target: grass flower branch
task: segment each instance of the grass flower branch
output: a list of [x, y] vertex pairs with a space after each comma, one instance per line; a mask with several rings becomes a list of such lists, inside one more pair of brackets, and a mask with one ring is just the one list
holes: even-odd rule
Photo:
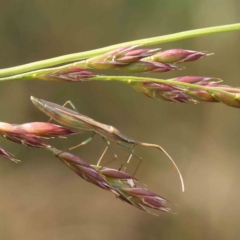
[[89, 164], [77, 156], [67, 152], [63, 152], [53, 147], [48, 149], [69, 168], [73, 171], [83, 179], [105, 190], [111, 191], [116, 197], [125, 202], [141, 210], [145, 211], [154, 215], [158, 216], [158, 215], [148, 210], [148, 208], [160, 211], [166, 212], [170, 212], [172, 210], [165, 205], [169, 202], [168, 201], [155, 193], [145, 188], [138, 187], [137, 185], [138, 181], [127, 173], [113, 169]]
[[38, 80], [65, 81], [83, 81], [96, 75], [90, 71], [90, 69], [99, 70], [113, 69], [133, 73], [141, 73], [148, 72], [155, 73], [173, 71], [182, 69], [175, 65], [172, 65], [184, 62], [194, 61], [206, 56], [213, 55], [200, 52], [182, 49], [174, 49], [161, 52], [159, 49], [145, 49], [141, 48], [136, 49], [137, 46], [132, 46], [115, 50], [102, 55], [91, 58], [78, 62], [58, 67], [38, 70], [4, 78], [0, 78], [0, 81], [19, 80]]
[[126, 76], [96, 76], [89, 79], [91, 80], [114, 81], [119, 81], [130, 85], [136, 90], [143, 93], [149, 97], [163, 100], [173, 102], [191, 103], [208, 102], [220, 102], [232, 107], [240, 108], [240, 88], [239, 88], [218, 84], [222, 81], [219, 79], [208, 77], [188, 76], [165, 80], [162, 79], [150, 78]]
[[44, 68], [48, 68], [56, 65], [65, 64], [69, 62], [79, 61], [85, 59], [101, 55], [114, 50], [120, 48], [137, 45], [142, 46], [150, 46], [158, 44], [181, 40], [189, 38], [204, 36], [212, 34], [239, 31], [240, 29], [240, 23], [236, 23], [238, 24], [234, 24], [212, 27], [206, 28], [193, 30], [171, 34], [166, 35], [157, 37], [149, 38], [127, 42], [114, 45], [94, 50], [77, 53], [65, 55], [66, 56], [57, 57], [45, 60], [35, 62], [19, 66], [3, 69], [0, 70], [0, 78], [2, 78], [35, 70]]

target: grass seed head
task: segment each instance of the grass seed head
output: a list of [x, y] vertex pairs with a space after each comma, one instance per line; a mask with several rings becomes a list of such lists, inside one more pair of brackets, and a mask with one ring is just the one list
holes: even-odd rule
[[134, 206], [144, 211], [151, 213], [153, 213], [148, 210], [148, 208], [166, 212], [170, 212], [171, 210], [170, 208], [166, 207], [167, 201], [167, 200], [158, 195], [153, 192], [152, 192], [145, 188], [134, 187], [132, 188], [125, 188], [119, 189], [120, 196], [119, 198], [124, 201], [129, 203]]
[[0, 135], [9, 140], [23, 145], [38, 148], [43, 148], [48, 147], [50, 146], [41, 141], [33, 134], [25, 130], [20, 128], [16, 125], [11, 124], [2, 122], [0, 122]]
[[223, 103], [229, 106], [237, 108], [240, 108], [240, 95], [239, 95], [240, 93], [221, 93], [217, 92], [213, 94], [213, 98], [214, 96], [218, 101]]
[[20, 160], [16, 159], [9, 153], [4, 150], [4, 149], [0, 147], [0, 156], [10, 160], [16, 163], [20, 162]]
[[52, 71], [51, 72], [38, 75], [37, 74], [37, 78], [44, 80], [62, 81], [79, 82], [85, 81], [89, 79], [88, 78], [94, 77], [96, 75], [94, 74], [88, 70], [82, 67], [76, 66], [73, 66], [69, 67], [65, 68], [67, 69]]
[[138, 61], [133, 63], [132, 63], [125, 66], [121, 66], [117, 69], [127, 72], [134, 73], [153, 72], [166, 72], [170, 71], [179, 70], [179, 69], [177, 66], [170, 64], [161, 63], [157, 62], [143, 61]]
[[72, 170], [78, 175], [85, 180], [103, 189], [108, 190], [115, 192], [108, 182], [105, 179], [100, 173], [89, 164], [80, 158], [73, 154], [67, 152], [63, 152], [59, 150], [53, 148], [52, 151], [55, 156], [62, 161]]
[[194, 61], [199, 59], [203, 57], [213, 55], [207, 53], [194, 51], [190, 50], [180, 49], [170, 49], [172, 50], [168, 50], [157, 53], [149, 58], [153, 61], [164, 63], [178, 63]]
[[139, 181], [128, 174], [124, 172], [109, 168], [91, 165], [84, 161], [79, 157], [67, 152], [63, 152], [59, 150], [52, 147], [48, 149], [68, 167], [86, 181], [91, 183], [103, 189], [108, 190], [115, 194], [119, 199], [144, 211], [151, 213], [148, 209], [149, 208], [166, 212], [170, 212], [170, 209], [166, 207], [167, 200], [154, 193], [147, 189], [138, 187], [135, 184]]
[[136, 186], [136, 182], [138, 182], [138, 180], [130, 175], [126, 173], [115, 169], [104, 167], [100, 167], [92, 166], [97, 169], [98, 169], [99, 173], [103, 176], [112, 187], [116, 188], [129, 187], [134, 187]]
[[29, 132], [37, 137], [44, 137], [48, 138], [57, 137], [62, 137], [75, 134], [77, 133], [68, 128], [50, 123], [44, 122], [30, 122], [32, 123], [28, 123], [17, 125], [17, 127], [18, 127]]
[[125, 47], [114, 50], [102, 55], [87, 59], [86, 61], [86, 65], [91, 68], [96, 69], [109, 69], [116, 68], [127, 65], [134, 62], [137, 62], [143, 58], [149, 57], [159, 51], [159, 49], [135, 49], [139, 46], [128, 46], [130, 47]]
[[37, 148], [46, 148], [50, 147], [50, 146], [41, 141], [37, 138], [33, 136], [27, 135], [21, 135], [9, 134], [5, 134], [2, 136], [9, 140], [22, 145]]
[[[217, 78], [206, 77], [196, 76], [185, 76], [167, 80], [163, 83], [154, 82], [148, 81], [136, 81], [130, 82], [133, 88], [139, 92], [143, 93], [147, 96], [156, 99], [172, 102], [188, 103], [209, 102], [220, 102], [232, 107], [240, 108], [240, 88], [238, 88], [220, 84], [222, 80]], [[185, 83], [188, 85], [181, 85], [181, 83]]]

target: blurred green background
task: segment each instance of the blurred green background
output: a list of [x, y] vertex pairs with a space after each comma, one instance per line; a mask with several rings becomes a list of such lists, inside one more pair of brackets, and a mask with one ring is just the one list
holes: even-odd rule
[[[18, 145], [1, 139], [0, 146], [16, 155], [23, 162], [17, 165], [1, 158], [0, 179], [0, 239], [9, 240], [41, 240], [45, 239], [68, 240], [119, 240], [126, 239], [137, 240], [154, 239], [179, 240], [206, 239], [211, 240], [240, 239], [240, 192], [239, 188], [240, 146], [239, 110], [219, 104], [172, 104], [147, 98], [123, 84], [115, 82], [56, 83], [39, 81], [23, 82], [2, 82], [0, 90], [1, 97], [0, 112], [1, 122], [20, 123], [34, 121], [46, 121], [47, 117], [32, 105], [29, 98], [31, 95], [58, 103], [63, 103], [67, 100], [71, 99], [82, 113], [104, 123], [113, 125], [129, 136], [142, 141], [160, 144], [173, 156], [182, 172], [186, 186], [186, 192], [182, 194], [178, 177], [165, 156], [156, 150], [139, 147], [135, 149], [145, 160], [138, 172], [136, 177], [147, 184], [148, 188], [168, 199], [178, 206], [174, 210], [177, 215], [161, 213], [157, 218], [130, 206], [117, 199], [111, 194], [85, 182], [47, 152]], [[162, 35], [187, 30], [239, 22], [240, 0], [174, 0], [131, 0], [97, 0], [93, 1], [73, 0], [1, 0], [0, 15], [0, 68], [4, 68], [71, 53], [89, 50], [131, 40]], [[236, 32], [190, 39], [161, 45], [161, 49], [178, 48], [215, 52], [214, 56], [186, 64], [186, 70], [179, 72], [157, 74], [153, 77], [165, 78], [188, 75], [214, 76], [224, 79], [226, 84], [239, 86], [240, 33]], [[90, 163], [96, 163], [105, 145], [97, 136], [90, 144], [74, 152]], [[89, 134], [85, 133], [75, 138], [54, 141], [55, 145], [64, 148], [85, 139]], [[127, 156], [114, 145], [120, 158], [111, 167], [118, 167]], [[131, 174], [134, 170], [138, 160], [133, 160], [128, 169]], [[112, 155], [108, 154], [105, 161], [110, 160]]]

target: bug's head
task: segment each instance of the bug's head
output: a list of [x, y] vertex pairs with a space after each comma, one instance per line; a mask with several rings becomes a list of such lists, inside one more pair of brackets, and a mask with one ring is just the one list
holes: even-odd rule
[[51, 118], [55, 120], [57, 122], [66, 126], [74, 127], [76, 128], [89, 130], [88, 124], [84, 123], [83, 121], [78, 119], [79, 114], [76, 112], [72, 110], [57, 104], [51, 102], [36, 98], [32, 96], [31, 95], [31, 99], [34, 105], [43, 112]]
[[41, 110], [44, 109], [44, 105], [41, 99], [36, 98], [32, 96], [30, 98], [34, 105]]
[[56, 107], [59, 105], [40, 99], [36, 98], [32, 96], [31, 95], [31, 100], [36, 107], [50, 117], [56, 120], [58, 119], [58, 115], [59, 115], [57, 111], [56, 112]]

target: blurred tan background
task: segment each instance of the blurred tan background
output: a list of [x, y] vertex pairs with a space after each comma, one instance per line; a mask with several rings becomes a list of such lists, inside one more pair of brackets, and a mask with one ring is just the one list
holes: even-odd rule
[[[0, 138], [0, 146], [16, 155], [23, 162], [17, 165], [0, 158], [0, 239], [7, 240], [80, 240], [120, 240], [124, 239], [139, 240], [151, 239], [182, 240], [195, 240], [206, 239], [211, 240], [240, 239], [240, 174], [240, 128], [239, 123], [240, 111], [220, 104], [172, 104], [147, 98], [123, 84], [115, 82], [56, 83], [39, 81], [31, 82], [2, 82], [0, 90], [1, 99], [0, 110], [1, 121], [15, 123], [48, 120], [45, 116], [32, 105], [29, 98], [31, 95], [61, 104], [70, 99], [75, 103], [80, 112], [97, 120], [117, 127], [124, 133], [136, 139], [159, 144], [166, 148], [176, 161], [184, 176], [187, 191], [182, 194], [178, 177], [165, 156], [156, 150], [138, 147], [137, 151], [145, 160], [136, 176], [150, 188], [179, 206], [174, 209], [177, 215], [161, 213], [157, 218], [130, 206], [116, 199], [113, 195], [86, 182], [73, 173], [46, 151], [21, 146]], [[8, 67], [71, 53], [93, 49], [117, 43], [192, 29], [239, 22], [240, 1], [236, 0], [174, 0], [140, 0], [136, 1], [118, 0], [97, 0], [93, 1], [73, 0], [1, 0], [0, 15], [0, 68]], [[161, 45], [162, 49], [177, 48], [214, 52], [214, 56], [186, 64], [187, 69], [183, 71], [156, 75], [153, 77], [165, 78], [188, 75], [198, 75], [220, 77], [229, 85], [240, 86], [240, 46], [239, 42], [240, 34], [236, 32], [197, 38]], [[90, 144], [74, 152], [90, 163], [96, 163], [105, 145], [97, 136]], [[55, 145], [63, 148], [85, 139], [89, 134], [85, 134], [66, 140], [54, 141]], [[111, 167], [118, 167], [127, 155], [114, 146], [120, 158]], [[133, 172], [138, 161], [131, 161], [129, 172]], [[104, 161], [111, 159], [110, 153]]]

